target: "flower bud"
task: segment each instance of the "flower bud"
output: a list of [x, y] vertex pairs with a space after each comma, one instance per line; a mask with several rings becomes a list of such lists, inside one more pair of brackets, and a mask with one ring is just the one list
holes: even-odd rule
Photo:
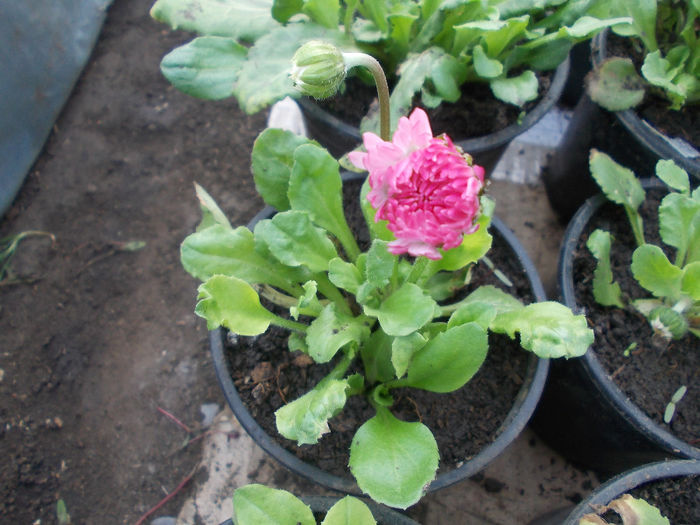
[[342, 52], [332, 44], [321, 41], [310, 41], [299, 48], [292, 59], [293, 66], [290, 75], [296, 88], [304, 94], [319, 99], [327, 98], [335, 94], [339, 88], [346, 75], [346, 67]]

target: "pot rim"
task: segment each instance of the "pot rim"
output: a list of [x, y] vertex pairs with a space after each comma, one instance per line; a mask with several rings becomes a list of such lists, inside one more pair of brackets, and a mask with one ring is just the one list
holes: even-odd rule
[[[549, 88], [532, 110], [526, 114], [520, 123], [514, 123], [502, 129], [483, 136], [458, 140], [454, 142], [465, 151], [471, 154], [475, 154], [505, 145], [534, 125], [554, 106], [561, 96], [569, 74], [570, 60], [568, 54], [566, 59], [556, 68]], [[348, 124], [323, 109], [308, 97], [301, 97], [296, 100], [305, 112], [327, 125], [337, 128], [341, 133], [355, 140], [359, 146], [362, 142], [362, 135], [359, 128]]]
[[[690, 458], [700, 459], [700, 449], [680, 439], [654, 421], [639, 407], [631, 401], [611, 378], [596, 356], [592, 345], [579, 361], [584, 371], [602, 395], [609, 400], [617, 413], [640, 432], [659, 446], [676, 456], [680, 455]], [[573, 216], [565, 231], [560, 251], [558, 271], [558, 280], [563, 302], [575, 313], [585, 313], [583, 308], [576, 302], [573, 277], [574, 250], [584, 230], [596, 212], [607, 200], [603, 194], [599, 193], [586, 201]], [[656, 178], [641, 179], [642, 186], [646, 189], [665, 188], [664, 184]]]
[[[645, 120], [641, 119], [634, 109], [634, 107], [626, 110], [614, 112], [615, 116], [643, 147], [652, 152], [661, 159], [671, 159], [693, 176], [700, 177], [700, 154], [696, 150], [693, 156], [688, 155], [674, 144], [674, 139], [662, 133]], [[591, 60], [594, 68], [600, 65], [607, 57], [607, 44], [608, 28], [594, 36], [591, 42]]]
[[[280, 445], [277, 441], [267, 434], [249, 412], [239, 395], [229, 372], [223, 346], [224, 331], [219, 328], [209, 332], [210, 349], [217, 378], [229, 405], [243, 427], [261, 448], [287, 468], [314, 482], [334, 490], [353, 495], [362, 496], [362, 492], [353, 479], [334, 475], [303, 461]], [[427, 493], [442, 489], [475, 475], [500, 454], [522, 431], [531, 417], [541, 396], [549, 369], [549, 360], [540, 358], [533, 354], [529, 357], [526, 375], [514, 403], [499, 429], [498, 437], [474, 456], [465, 460], [460, 466], [448, 472], [439, 474], [428, 486]], [[492, 219], [492, 225], [511, 247], [520, 261], [531, 284], [536, 301], [546, 301], [546, 295], [535, 266], [516, 237], [495, 215]], [[256, 215], [247, 226], [251, 227], [258, 221], [275, 212], [274, 208], [268, 206]], [[365, 174], [351, 173], [345, 176], [343, 180], [363, 179]]]
[[593, 505], [606, 505], [619, 496], [645, 483], [669, 478], [693, 475], [700, 475], [700, 461], [693, 459], [656, 461], [655, 462], [637, 467], [612, 478], [600, 486], [586, 498], [577, 505], [568, 516], [564, 525], [577, 525], [581, 517], [592, 510]]

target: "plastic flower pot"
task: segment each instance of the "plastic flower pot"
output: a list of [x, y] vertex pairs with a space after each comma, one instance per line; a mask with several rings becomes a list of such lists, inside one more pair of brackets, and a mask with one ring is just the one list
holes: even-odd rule
[[[586, 160], [591, 147], [606, 152], [618, 162], [631, 169], [641, 178], [652, 177], [654, 167], [659, 159], [670, 159], [687, 171], [697, 181], [700, 177], [700, 154], [687, 144], [665, 135], [640, 118], [634, 108], [612, 113], [601, 108], [584, 93], [576, 104], [568, 127], [543, 176], [544, 183], [551, 206], [563, 221], [568, 221], [587, 198], [597, 193], [597, 187], [590, 177]], [[608, 55], [606, 43], [608, 32], [604, 31], [595, 36], [590, 45], [590, 57], [593, 67], [598, 66]]]
[[[225, 353], [223, 343], [226, 333], [219, 329], [210, 333], [209, 340], [215, 371], [227, 402], [241, 424], [260, 447], [288, 469], [324, 487], [348, 494], [361, 495], [361, 491], [348, 471], [346, 477], [332, 474], [302, 460], [279, 444], [275, 438], [267, 433], [251, 414], [236, 388]], [[514, 404], [507, 415], [494, 440], [475, 455], [465, 459], [461, 466], [438, 475], [426, 490], [431, 492], [444, 488], [475, 475], [500, 454], [521, 432], [533, 413], [545, 383], [549, 365], [548, 360], [537, 358], [534, 354], [528, 357], [527, 370]], [[505, 240], [522, 267], [536, 301], [542, 301], [546, 299], [543, 287], [535, 267], [514, 235], [501, 221], [494, 217], [491, 228], [492, 234], [500, 236]], [[274, 209], [269, 207], [262, 210], [249, 224], [251, 228], [256, 222], [274, 214]], [[360, 174], [349, 174], [343, 180], [363, 179]]]
[[[418, 525], [418, 523], [397, 511], [387, 507], [368, 500], [363, 500], [371, 510], [373, 516], [379, 525]], [[314, 513], [326, 513], [340, 498], [325, 496], [303, 496], [300, 499], [311, 508]], [[222, 525], [233, 525], [233, 521], [229, 519], [220, 524]]]
[[591, 513], [596, 506], [608, 504], [615, 499], [641, 486], [672, 478], [693, 477], [700, 480], [700, 463], [696, 460], [674, 460], [653, 463], [638, 467], [612, 478], [598, 488], [572, 509], [560, 509], [533, 521], [528, 525], [578, 525], [579, 520], [586, 514]]
[[[544, 441], [571, 461], [605, 476], [619, 473], [639, 465], [668, 458], [687, 458], [700, 459], [700, 448], [682, 440], [654, 421], [624, 394], [611, 377], [611, 373], [601, 363], [592, 346], [582, 358], [564, 362], [553, 362], [545, 389], [533, 419], [533, 428]], [[582, 310], [575, 296], [573, 266], [580, 237], [596, 213], [606, 201], [601, 194], [587, 200], [570, 221], [564, 236], [559, 258], [558, 279], [563, 302], [575, 312]], [[645, 189], [664, 186], [654, 179], [648, 179], [641, 182]]]
[[[568, 58], [555, 70], [549, 89], [534, 108], [526, 114], [520, 123], [514, 123], [503, 129], [484, 136], [460, 140], [458, 129], [448, 133], [463, 150], [473, 156], [475, 163], [484, 167], [487, 173], [492, 171], [510, 142], [538, 122], [558, 101], [564, 89], [569, 74], [569, 60]], [[316, 139], [335, 156], [339, 157], [361, 144], [362, 140], [359, 128], [342, 121], [319, 106], [314, 100], [304, 97], [298, 101], [304, 115], [310, 137]]]

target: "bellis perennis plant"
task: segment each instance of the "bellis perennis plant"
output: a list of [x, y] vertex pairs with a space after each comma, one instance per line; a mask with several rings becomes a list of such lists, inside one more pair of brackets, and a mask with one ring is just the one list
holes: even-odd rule
[[[349, 160], [369, 172], [360, 199], [372, 243], [362, 252], [344, 214], [339, 163], [315, 142], [283, 130], [267, 129], [259, 136], [253, 148], [252, 166], [256, 187], [266, 203], [277, 209], [276, 215], [258, 222], [252, 231], [245, 226], [232, 227], [209, 195], [196, 188], [205, 213], [201, 226], [182, 243], [182, 265], [202, 281], [196, 312], [206, 319], [210, 330], [222, 326], [242, 336], [257, 336], [273, 325], [289, 329], [288, 350], [307, 353], [316, 364], [330, 363], [333, 370], [307, 393], [276, 411], [278, 432], [301, 445], [317, 443], [329, 429], [328, 421], [340, 412], [350, 396], [364, 396], [376, 413], [358, 428], [351, 444], [349, 466], [361, 489], [378, 502], [404, 508], [417, 502], [437, 473], [439, 453], [432, 431], [421, 422], [404, 422], [392, 414], [392, 391], [402, 386], [443, 393], [461, 388], [474, 376], [487, 356], [489, 331], [519, 338], [523, 348], [545, 358], [581, 356], [594, 339], [584, 317], [575, 315], [560, 303], [548, 302], [526, 305], [495, 286], [483, 286], [457, 298], [446, 296], [443, 276], [453, 274], [468, 282], [468, 269], [487, 253], [492, 242], [488, 230], [493, 204], [484, 194], [484, 171], [445, 136], [433, 137], [426, 114], [418, 108], [408, 117], [402, 117], [392, 138], [364, 134], [365, 151], [352, 153]], [[331, 67], [328, 78], [308, 70], [298, 73], [311, 84], [322, 85], [338, 75]], [[311, 44], [321, 55], [336, 60], [324, 45]], [[384, 94], [382, 108], [389, 107]]]

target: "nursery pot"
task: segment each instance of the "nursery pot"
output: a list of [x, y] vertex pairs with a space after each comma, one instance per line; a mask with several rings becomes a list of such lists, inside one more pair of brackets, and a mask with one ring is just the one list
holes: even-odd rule
[[[584, 467], [592, 469], [604, 476], [613, 475], [639, 465], [667, 458], [687, 458], [700, 459], [700, 449], [682, 440], [655, 422], [624, 394], [590, 347], [583, 357], [565, 362], [553, 362], [544, 392], [533, 419], [533, 427], [543, 440], [570, 460]], [[573, 267], [576, 249], [580, 238], [588, 224], [606, 200], [602, 194], [587, 200], [571, 220], [565, 233], [559, 259], [558, 278], [563, 303], [575, 312], [583, 312], [575, 297]], [[662, 184], [654, 179], [647, 179], [641, 182], [645, 188], [661, 188]]]
[[[579, 520], [586, 514], [591, 513], [595, 506], [606, 505], [617, 498], [641, 486], [655, 482], [672, 478], [699, 477], [700, 473], [700, 463], [696, 460], [674, 460], [653, 463], [632, 469], [611, 479], [599, 487], [572, 509], [560, 509], [533, 521], [528, 525], [578, 525]], [[697, 492], [695, 497], [697, 506]]]
[[[327, 488], [348, 494], [361, 495], [361, 491], [347, 470], [347, 476], [334, 475], [302, 460], [286, 449], [272, 436], [267, 433], [251, 414], [234, 383], [229, 363], [225, 354], [224, 343], [226, 332], [220, 328], [210, 332], [209, 339], [216, 374], [227, 402], [241, 424], [259, 446], [287, 468], [304, 477]], [[504, 450], [521, 432], [533, 413], [545, 383], [549, 365], [548, 360], [538, 358], [532, 353], [527, 359], [527, 367], [514, 403], [498, 430], [496, 439], [452, 470], [442, 473], [428, 486], [428, 493], [444, 488], [472, 476], [481, 470]], [[493, 217], [491, 232], [505, 240], [522, 266], [524, 274], [529, 282], [535, 301], [546, 300], [543, 287], [535, 267], [514, 235], [501, 221]], [[261, 211], [251, 222], [250, 227], [258, 221], [274, 215], [274, 209], [268, 207]], [[360, 174], [349, 174], [343, 180], [362, 179]]]
[[[406, 516], [392, 509], [369, 500], [362, 500], [370, 509], [378, 525], [418, 525], [418, 523]], [[311, 508], [314, 513], [327, 513], [334, 504], [338, 502], [340, 498], [327, 496], [302, 496], [300, 499]], [[220, 524], [222, 525], [233, 525], [233, 521], [229, 519]]]
[[[567, 58], [555, 71], [549, 88], [535, 107], [525, 115], [521, 122], [512, 124], [503, 129], [484, 136], [460, 140], [459, 129], [447, 134], [467, 153], [471, 154], [476, 163], [484, 167], [487, 174], [492, 171], [510, 142], [538, 122], [558, 101], [564, 89], [569, 71], [569, 59]], [[352, 150], [362, 143], [360, 128], [342, 121], [322, 108], [314, 101], [306, 96], [298, 100], [304, 116], [310, 137], [316, 139], [337, 158]]]

